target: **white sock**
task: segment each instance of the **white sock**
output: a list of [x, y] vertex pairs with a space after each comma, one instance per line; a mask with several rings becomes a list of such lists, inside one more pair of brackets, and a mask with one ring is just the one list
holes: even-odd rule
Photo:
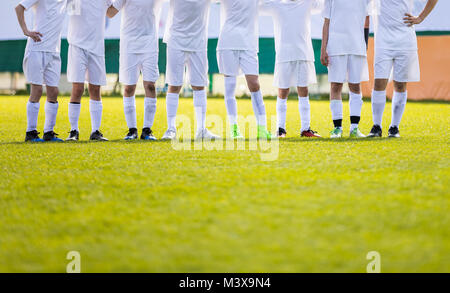
[[38, 116], [39, 112], [40, 104], [39, 102], [35, 103], [28, 101], [27, 106], [27, 128], [26, 132], [37, 130], [37, 126]]
[[206, 119], [207, 99], [207, 95], [205, 90], [200, 90], [202, 91], [193, 91], [193, 100], [195, 112], [196, 114], [197, 132], [203, 131], [206, 127]]
[[310, 106], [309, 97], [299, 97], [299, 110], [301, 122], [301, 132], [305, 131], [310, 129]]
[[251, 92], [251, 97], [253, 109], [257, 120], [258, 126], [265, 126], [267, 125], [266, 118], [266, 112], [262, 94], [261, 91], [257, 91], [259, 92]]
[[78, 125], [81, 107], [81, 104], [69, 103], [68, 106], [68, 111], [69, 121], [71, 126], [71, 130], [75, 130], [79, 131], [79, 129]]
[[153, 125], [156, 112], [157, 104], [157, 98], [155, 97], [156, 98], [145, 97], [144, 102], [144, 121], [143, 128], [152, 128]]
[[372, 106], [373, 121], [374, 125], [379, 125], [381, 128], [382, 124], [382, 119], [385, 106], [386, 102], [386, 91], [377, 91], [373, 90], [371, 102]]
[[236, 81], [236, 77], [232, 76], [226, 76], [225, 79], [225, 102], [228, 116], [230, 124], [232, 125], [237, 124], [237, 102], [235, 97]]
[[342, 100], [331, 100], [330, 103], [330, 107], [332, 115], [332, 120], [339, 120], [343, 119], [343, 105]]
[[47, 101], [45, 105], [45, 116], [44, 133], [51, 131], [53, 131], [56, 123], [56, 119], [58, 110], [59, 104], [58, 102], [54, 103], [51, 103]]
[[168, 93], [166, 97], [166, 105], [167, 117], [168, 129], [176, 129], [176, 118], [178, 106], [179, 98], [179, 94], [172, 93]]
[[287, 102], [287, 97], [286, 99], [282, 99], [278, 97], [277, 98], [276, 106], [277, 112], [277, 122], [278, 128], [281, 128], [286, 129], [286, 122]]
[[406, 91], [401, 93], [399, 92], [394, 91], [394, 93], [392, 101], [392, 117], [391, 126], [396, 126], [398, 127], [401, 121], [404, 111], [407, 100], [407, 93]]
[[98, 101], [90, 100], [90, 112], [91, 120], [92, 132], [94, 132], [100, 129], [102, 117], [102, 109], [103, 111], [102, 101]]
[[[359, 117], [361, 116], [361, 111], [363, 103], [362, 96], [362, 94], [357, 94], [350, 91], [349, 95], [349, 99], [350, 117], [354, 116]], [[358, 127], [358, 123], [351, 123], [350, 131], [352, 131], [356, 128]]]
[[128, 129], [134, 128], [138, 128], [137, 127], [136, 108], [135, 97], [136, 96], [131, 96], [133, 97], [125, 97], [123, 98], [124, 110], [125, 117]]

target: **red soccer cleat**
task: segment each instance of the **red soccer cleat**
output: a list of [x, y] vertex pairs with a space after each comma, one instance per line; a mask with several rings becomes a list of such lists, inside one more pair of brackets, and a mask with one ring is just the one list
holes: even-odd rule
[[321, 138], [321, 136], [314, 131], [310, 129], [309, 129], [305, 131], [304, 130], [301, 134], [301, 137], [306, 137]]

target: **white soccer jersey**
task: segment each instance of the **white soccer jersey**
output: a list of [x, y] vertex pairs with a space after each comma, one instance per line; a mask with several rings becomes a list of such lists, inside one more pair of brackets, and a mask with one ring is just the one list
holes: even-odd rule
[[412, 0], [382, 0], [380, 4], [380, 9], [378, 17], [377, 27], [375, 37], [376, 48], [391, 50], [400, 50], [404, 51], [409, 50], [417, 50], [417, 40], [414, 27], [409, 27], [404, 22], [405, 13], [409, 13], [412, 14], [414, 3]]
[[219, 38], [217, 50], [245, 50], [258, 51], [259, 45], [259, 17], [258, 13], [259, 7], [259, 0], [220, 0], [222, 6], [221, 9], [221, 30]]
[[118, 10], [122, 10], [120, 50], [122, 54], [158, 53], [158, 34], [159, 16], [162, 0], [115, 0], [113, 6]]
[[208, 36], [208, 26], [210, 6], [211, 0], [170, 0], [169, 13], [169, 18], [163, 40], [170, 48], [180, 50], [193, 52], [207, 50]]
[[105, 52], [104, 43], [104, 39], [106, 19], [106, 14], [107, 10], [112, 4], [112, 0], [72, 0], [73, 4], [69, 23], [68, 38], [69, 44], [85, 50], [97, 56], [104, 56]]
[[33, 30], [42, 34], [41, 40], [40, 42], [36, 42], [30, 38], [28, 38], [26, 50], [29, 51], [37, 51], [59, 53], [60, 49], [62, 27], [66, 13], [66, 0], [24, 0], [19, 3], [27, 10], [33, 8], [35, 16]]
[[368, 15], [370, 0], [325, 0], [325, 4], [323, 12], [324, 18], [330, 19], [329, 37], [327, 51], [328, 55], [332, 56], [341, 55], [356, 55], [365, 56], [367, 55], [364, 34], [364, 28], [366, 16]]
[[314, 52], [311, 37], [311, 13], [313, 6], [314, 0], [297, 0], [293, 1], [271, 0], [264, 0], [261, 5], [262, 11], [269, 14], [273, 17], [275, 32], [276, 63], [295, 61], [314, 61]]

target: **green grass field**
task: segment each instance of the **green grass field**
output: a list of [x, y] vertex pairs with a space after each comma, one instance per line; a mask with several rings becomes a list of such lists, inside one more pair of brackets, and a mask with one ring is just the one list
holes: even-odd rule
[[[122, 142], [126, 130], [121, 99], [110, 98], [104, 99], [103, 133], [113, 141], [106, 143], [88, 143], [90, 124], [87, 99], [83, 100], [81, 120], [81, 143], [24, 144], [26, 97], [0, 97], [0, 272], [66, 272], [66, 252], [73, 250], [80, 251], [82, 272], [366, 272], [366, 254], [373, 250], [381, 253], [381, 272], [450, 272], [450, 150], [450, 105], [442, 103], [409, 103], [401, 127], [402, 139], [352, 140], [311, 140], [298, 138], [299, 118], [296, 100], [291, 100], [288, 105], [288, 139], [279, 142], [279, 159], [269, 162], [261, 161], [258, 151], [176, 151], [169, 142]], [[312, 104], [313, 128], [326, 137], [331, 129], [329, 102], [315, 100]], [[68, 98], [61, 98], [56, 130], [64, 139], [69, 128], [67, 114]], [[159, 138], [166, 128], [165, 100], [160, 98], [154, 131]], [[361, 129], [367, 134], [371, 126], [370, 102], [364, 102]], [[211, 99], [207, 113], [225, 116], [224, 100]], [[193, 117], [192, 99], [181, 99], [179, 112]], [[252, 115], [251, 101], [241, 99], [238, 104], [241, 115]], [[275, 100], [265, 102], [269, 115], [275, 115]], [[142, 123], [143, 99], [138, 99], [138, 124]], [[390, 103], [386, 108], [384, 126], [385, 133], [390, 120]], [[42, 133], [44, 107], [42, 102], [39, 129]], [[349, 107], [345, 101], [344, 109], [347, 116]], [[343, 128], [348, 136], [347, 120]]]

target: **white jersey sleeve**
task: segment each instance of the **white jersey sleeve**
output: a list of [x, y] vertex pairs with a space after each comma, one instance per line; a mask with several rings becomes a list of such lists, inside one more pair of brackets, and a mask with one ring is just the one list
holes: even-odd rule
[[126, 3], [127, 0], [114, 0], [112, 4], [114, 8], [115, 8], [119, 11], [123, 8]]
[[322, 15], [324, 18], [330, 19], [331, 17], [332, 0], [324, 0], [323, 6], [323, 10]]
[[24, 0], [20, 2], [20, 5], [24, 7], [27, 10], [37, 3], [40, 0]]

